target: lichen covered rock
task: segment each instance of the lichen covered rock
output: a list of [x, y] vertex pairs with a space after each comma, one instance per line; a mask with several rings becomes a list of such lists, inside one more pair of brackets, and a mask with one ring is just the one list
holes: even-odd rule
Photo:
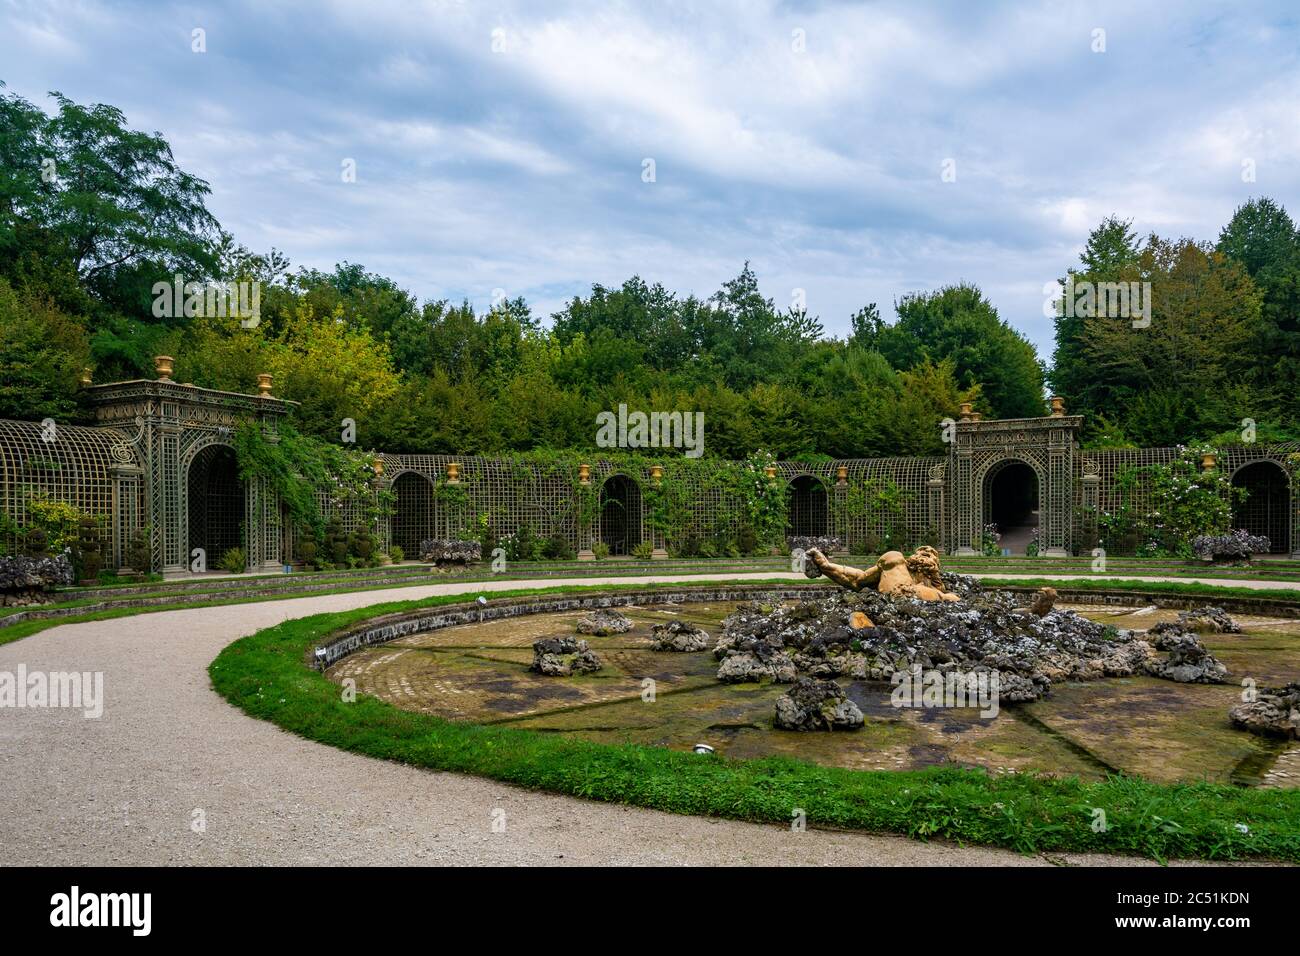
[[1167, 635], [1162, 638], [1159, 649], [1167, 651], [1169, 655], [1167, 659], [1147, 661], [1146, 670], [1150, 675], [1182, 683], [1226, 683], [1228, 669], [1210, 653], [1192, 632], [1184, 632], [1176, 635]]
[[[763, 682], [792, 683], [798, 675], [796, 666], [790, 655], [781, 644], [761, 637], [741, 636], [732, 640], [720, 655], [720, 665], [716, 678], [725, 683]], [[715, 647], [715, 655], [719, 653]]]
[[707, 632], [695, 625], [684, 621], [674, 621], [664, 624], [656, 624], [652, 631], [652, 649], [660, 651], [686, 652], [701, 651], [708, 648], [711, 640]]
[[422, 540], [419, 547], [421, 561], [434, 563], [439, 565], [456, 564], [465, 565], [481, 561], [481, 542], [469, 540], [434, 539]]
[[576, 629], [579, 634], [602, 637], [625, 633], [631, 630], [633, 626], [632, 621], [619, 611], [605, 609], [596, 609], [578, 621]]
[[844, 730], [860, 728], [864, 721], [862, 712], [835, 681], [800, 677], [789, 691], [775, 701], [774, 725], [780, 729], [803, 731], [822, 730]]
[[1256, 689], [1254, 700], [1241, 703], [1230, 710], [1229, 717], [1234, 725], [1250, 732], [1266, 736], [1300, 739], [1300, 682], [1293, 682], [1281, 687]]
[[[726, 619], [714, 652], [721, 664], [718, 675], [721, 680], [790, 680], [801, 675], [825, 679], [839, 676], [888, 682], [895, 672], [918, 664], [927, 669], [973, 671], [982, 669], [999, 671], [1000, 697], [1006, 704], [1040, 699], [1055, 683], [1147, 674], [1182, 682], [1221, 682], [1227, 671], [1185, 628], [1160, 649], [1131, 632], [1094, 622], [1070, 610], [1048, 607], [1051, 596], [1044, 594], [1034, 609], [1019, 606], [1012, 592], [986, 589], [970, 578], [944, 574], [943, 590], [961, 597], [960, 603], [923, 600], [908, 594], [884, 594], [874, 591], [842, 592], [774, 607], [752, 603], [742, 604]], [[874, 626], [853, 627], [865, 618]]]
[[66, 553], [55, 556], [38, 558], [17, 555], [0, 557], [0, 606], [18, 606], [47, 603], [51, 600], [50, 594], [56, 587], [72, 585], [75, 573]]
[[1162, 659], [1154, 656], [1146, 662], [1145, 669], [1150, 675], [1184, 683], [1225, 683], [1228, 669], [1206, 649], [1196, 634], [1181, 622], [1163, 622], [1151, 628], [1147, 633], [1147, 640], [1156, 651], [1166, 652], [1169, 657]]
[[1187, 629], [1198, 632], [1225, 633], [1241, 633], [1241, 628], [1222, 608], [1211, 606], [1206, 606], [1200, 608], [1179, 612], [1179, 623], [1183, 624]]
[[569, 676], [601, 670], [602, 663], [596, 654], [591, 651], [586, 641], [570, 637], [558, 637], [536, 641], [533, 645], [534, 658], [530, 670], [549, 676]]

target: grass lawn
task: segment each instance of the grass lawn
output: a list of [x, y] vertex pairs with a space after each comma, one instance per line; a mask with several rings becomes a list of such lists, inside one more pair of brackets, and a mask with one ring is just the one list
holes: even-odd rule
[[[209, 666], [213, 687], [241, 710], [307, 738], [361, 754], [431, 769], [474, 774], [533, 789], [663, 810], [786, 825], [799, 810], [814, 827], [859, 829], [992, 845], [1023, 851], [1082, 851], [1139, 854], [1155, 858], [1192, 857], [1226, 859], [1257, 857], [1300, 862], [1300, 791], [1248, 789], [1204, 783], [1165, 785], [1123, 775], [1096, 782], [1018, 774], [993, 777], [973, 770], [857, 771], [780, 758], [736, 760], [643, 746], [602, 744], [512, 727], [454, 722], [406, 711], [362, 694], [352, 704], [342, 701], [338, 686], [303, 663], [310, 647], [336, 630], [380, 614], [465, 602], [465, 595], [379, 605], [289, 621], [231, 643]], [[539, 588], [495, 593], [494, 597], [620, 589], [603, 586], [588, 588]], [[1104, 811], [1105, 829], [1093, 827]]]

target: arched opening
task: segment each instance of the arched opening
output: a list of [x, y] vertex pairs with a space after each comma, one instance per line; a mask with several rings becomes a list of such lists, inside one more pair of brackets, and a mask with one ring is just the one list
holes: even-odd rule
[[217, 570], [223, 557], [232, 549], [244, 547], [245, 514], [245, 486], [239, 475], [235, 453], [230, 447], [213, 444], [199, 452], [191, 462], [188, 477], [188, 517], [189, 551], [187, 558], [192, 561], [194, 548], [202, 548], [206, 556], [206, 567], [210, 570]]
[[613, 475], [606, 480], [600, 489], [600, 517], [599, 540], [608, 547], [611, 555], [628, 555], [641, 540], [641, 495], [639, 486], [630, 477], [623, 475]]
[[821, 481], [810, 475], [799, 475], [789, 483], [786, 536], [825, 536], [829, 534], [829, 510], [827, 492]]
[[401, 548], [406, 558], [419, 558], [419, 543], [434, 536], [434, 487], [430, 480], [415, 472], [404, 472], [393, 481], [392, 489], [395, 499], [391, 525], [392, 544]]
[[1010, 459], [999, 464], [989, 471], [985, 481], [984, 498], [985, 523], [994, 523], [1000, 536], [999, 546], [1013, 554], [1025, 554], [1039, 526], [1039, 491], [1037, 474], [1031, 466], [1019, 460]]
[[1260, 461], [1243, 466], [1232, 475], [1231, 482], [1235, 488], [1245, 488], [1248, 493], [1244, 501], [1234, 506], [1233, 527], [1245, 530], [1251, 534], [1266, 536], [1270, 541], [1270, 553], [1288, 553], [1290, 548], [1290, 491], [1286, 473], [1276, 462]]

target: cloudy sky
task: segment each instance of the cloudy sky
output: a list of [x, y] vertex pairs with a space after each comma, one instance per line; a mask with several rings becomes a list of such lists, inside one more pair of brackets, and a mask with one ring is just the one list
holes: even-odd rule
[[889, 318], [897, 296], [961, 280], [977, 283], [1010, 322], [1049, 356], [1052, 324], [1043, 314], [1044, 287], [1074, 262], [1090, 227], [1111, 212], [1133, 219], [1138, 231], [1213, 240], [1235, 207], [1251, 195], [1270, 195], [1300, 214], [1300, 9], [1293, 3], [1120, 3], [548, 2], [157, 3], [0, 0], [0, 81], [48, 109], [47, 91], [119, 106], [134, 126], [164, 133], [183, 167], [212, 184], [211, 210], [239, 241], [257, 251], [278, 247], [297, 265], [327, 268], [344, 259], [391, 276], [422, 298], [467, 298], [486, 308], [495, 289], [526, 297], [541, 316], [596, 282], [614, 286], [633, 274], [706, 297], [750, 259], [765, 293], [785, 307], [799, 289], [831, 333], [844, 334], [852, 311], [875, 300]]

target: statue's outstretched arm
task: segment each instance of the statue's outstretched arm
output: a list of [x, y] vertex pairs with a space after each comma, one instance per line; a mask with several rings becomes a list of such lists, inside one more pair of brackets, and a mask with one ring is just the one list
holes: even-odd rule
[[850, 590], [859, 591], [865, 588], [873, 588], [878, 584], [881, 574], [880, 567], [874, 566], [865, 570], [837, 564], [830, 561], [816, 547], [805, 551], [805, 560], [810, 563], [822, 574], [835, 583]]

